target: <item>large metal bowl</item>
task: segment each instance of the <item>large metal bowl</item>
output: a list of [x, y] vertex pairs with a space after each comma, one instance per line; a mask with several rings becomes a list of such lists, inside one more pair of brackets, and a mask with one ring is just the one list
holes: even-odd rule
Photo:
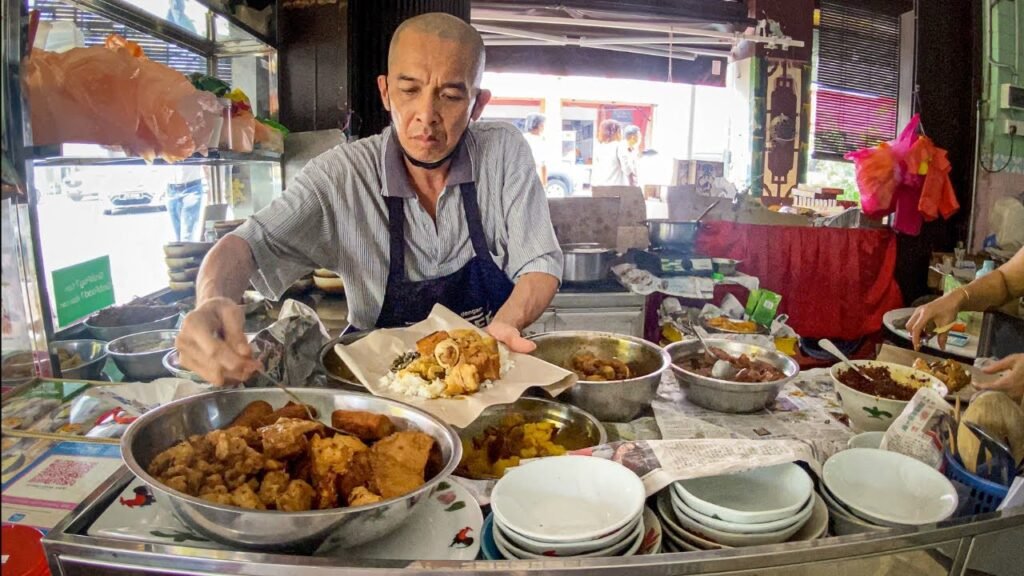
[[386, 414], [401, 430], [416, 429], [432, 436], [440, 448], [443, 464], [441, 471], [419, 488], [403, 496], [364, 506], [302, 512], [258, 511], [216, 504], [169, 488], [148, 474], [146, 468], [157, 454], [193, 434], [201, 434], [226, 425], [252, 401], [263, 400], [276, 407], [284, 404], [290, 399], [282, 390], [262, 388], [220, 390], [190, 397], [164, 405], [145, 414], [129, 427], [121, 441], [122, 456], [129, 469], [149, 486], [156, 498], [169, 507], [180, 521], [199, 533], [229, 546], [263, 550], [312, 551], [330, 535], [340, 540], [339, 547], [351, 547], [382, 537], [394, 530], [430, 495], [435, 486], [453, 472], [461, 457], [461, 445], [453, 429], [429, 414], [396, 401], [364, 394], [336, 390], [309, 388], [294, 389], [294, 393], [325, 417], [339, 409], [367, 411]]
[[783, 379], [766, 383], [742, 383], [702, 376], [685, 370], [681, 367], [682, 362], [691, 356], [703, 354], [705, 350], [698, 340], [678, 342], [669, 345], [666, 349], [672, 360], [672, 370], [677, 378], [687, 389], [687, 400], [695, 404], [715, 411], [733, 413], [747, 413], [761, 410], [770, 405], [777, 396], [783, 385], [799, 373], [799, 366], [793, 359], [783, 354], [755, 345], [727, 340], [710, 338], [706, 342], [711, 346], [719, 348], [734, 356], [745, 354], [753, 359], [764, 361], [778, 368], [786, 375]]
[[82, 363], [72, 368], [61, 368], [61, 373], [64, 378], [74, 379], [97, 380], [102, 379], [102, 372], [108, 356], [107, 343], [99, 340], [82, 339], [78, 340], [53, 341], [49, 346], [51, 354], [57, 354], [62, 350], [70, 356], [78, 355], [81, 359]]
[[169, 375], [168, 371], [163, 364], [163, 360], [167, 353], [174, 348], [178, 330], [156, 330], [141, 333], [126, 335], [108, 343], [108, 353], [125, 377], [133, 380], [148, 381]]
[[635, 377], [625, 380], [598, 382], [580, 381], [565, 393], [569, 402], [589, 412], [602, 421], [623, 422], [631, 420], [650, 405], [655, 396], [663, 374], [670, 364], [669, 356], [658, 346], [645, 340], [631, 336], [602, 332], [578, 331], [561, 331], [540, 334], [529, 338], [538, 345], [532, 355], [557, 366], [568, 367], [573, 356], [582, 352], [590, 352], [601, 358], [615, 358], [628, 364]]
[[697, 221], [674, 221], [663, 219], [651, 219], [646, 221], [649, 232], [649, 238], [652, 246], [658, 248], [677, 248], [691, 246], [695, 243], [702, 224]]
[[527, 423], [550, 422], [556, 425], [559, 430], [554, 440], [558, 444], [570, 451], [600, 445], [607, 442], [607, 433], [603, 425], [593, 415], [577, 407], [543, 398], [521, 397], [513, 403], [489, 406], [470, 424], [457, 433], [464, 444], [471, 442], [474, 438], [482, 436], [488, 427], [499, 427], [506, 416], [517, 413], [523, 415]]
[[342, 388], [357, 391], [365, 391], [365, 388], [351, 370], [337, 354], [334, 347], [338, 344], [349, 345], [366, 336], [370, 332], [365, 331], [347, 334], [330, 340], [321, 348], [319, 355], [319, 367], [329, 379], [339, 384]]
[[175, 312], [167, 316], [150, 322], [139, 324], [112, 327], [96, 326], [90, 323], [91, 318], [84, 322], [93, 338], [109, 342], [127, 335], [158, 330], [171, 329], [176, 328], [181, 317], [181, 312]]

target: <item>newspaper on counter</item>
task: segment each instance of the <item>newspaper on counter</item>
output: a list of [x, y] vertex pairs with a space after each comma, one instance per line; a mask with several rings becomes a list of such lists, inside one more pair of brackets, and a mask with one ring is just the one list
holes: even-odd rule
[[733, 414], [714, 411], [697, 406], [686, 400], [686, 392], [678, 383], [672, 374], [666, 373], [652, 407], [664, 439], [745, 439], [756, 440], [795, 439], [808, 443], [815, 457], [822, 461], [846, 447], [854, 432], [848, 427], [848, 420], [835, 395], [832, 381], [827, 369], [805, 370], [783, 386], [773, 406], [762, 411], [748, 414]]
[[741, 472], [747, 470], [796, 461], [805, 462], [819, 477], [821, 473], [820, 463], [815, 457], [810, 446], [804, 442], [792, 439], [762, 440], [728, 439], [706, 439], [702, 440], [656, 440], [622, 441], [571, 452], [575, 454], [605, 458], [622, 464], [642, 478], [648, 496], [655, 494], [675, 481]]
[[310, 387], [310, 376], [316, 371], [319, 359], [319, 352], [330, 337], [313, 308], [294, 300], [289, 299], [284, 302], [277, 321], [256, 334], [252, 341], [256, 357], [264, 367], [266, 376], [258, 375], [245, 383], [245, 387], [260, 387], [271, 386], [273, 381], [279, 382], [289, 387]]
[[950, 415], [953, 409], [938, 392], [928, 386], [919, 389], [887, 430], [880, 445], [880, 449], [898, 452], [921, 461], [935, 468], [939, 468], [943, 459], [941, 444], [937, 439], [937, 426], [942, 415]]
[[506, 375], [489, 387], [465, 397], [428, 399], [404, 395], [393, 391], [381, 384], [381, 379], [388, 373], [395, 358], [415, 349], [416, 341], [438, 330], [476, 329], [476, 327], [445, 307], [436, 305], [427, 319], [405, 328], [377, 330], [349, 345], [338, 344], [335, 349], [357, 378], [375, 395], [400, 401], [431, 413], [447, 423], [459, 427], [468, 426], [486, 407], [514, 402], [530, 387], [537, 386], [544, 388], [551, 396], [556, 396], [573, 385], [578, 377], [571, 372], [525, 354], [509, 353], [512, 366]]
[[[716, 280], [709, 277], [684, 275], [676, 276], [659, 277], [630, 263], [621, 263], [610, 268], [621, 284], [632, 292], [641, 295], [647, 295], [657, 292], [668, 295], [691, 299], [709, 300], [713, 299]], [[740, 285], [750, 291], [759, 289], [759, 281], [757, 277], [741, 274], [721, 278], [716, 283]]]

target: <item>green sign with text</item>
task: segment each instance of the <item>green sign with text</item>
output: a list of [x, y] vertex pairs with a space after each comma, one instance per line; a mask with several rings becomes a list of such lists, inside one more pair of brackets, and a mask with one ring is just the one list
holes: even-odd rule
[[110, 261], [108, 255], [54, 271], [52, 272], [52, 280], [58, 323], [62, 327], [101, 309], [114, 304], [114, 295], [110, 267]]

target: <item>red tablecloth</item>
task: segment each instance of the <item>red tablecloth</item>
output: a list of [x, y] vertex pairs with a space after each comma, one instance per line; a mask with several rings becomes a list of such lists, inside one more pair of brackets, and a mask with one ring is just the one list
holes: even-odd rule
[[883, 313], [903, 305], [901, 293], [893, 275], [896, 261], [896, 237], [891, 231], [777, 226], [742, 224], [718, 221], [708, 223], [698, 236], [697, 249], [704, 256], [740, 259], [739, 271], [760, 278], [760, 287], [783, 295], [779, 311], [789, 315], [788, 324], [803, 337], [853, 339], [881, 330]]

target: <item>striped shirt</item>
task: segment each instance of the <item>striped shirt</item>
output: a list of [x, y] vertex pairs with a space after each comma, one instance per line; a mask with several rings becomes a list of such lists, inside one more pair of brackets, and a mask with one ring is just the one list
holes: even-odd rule
[[296, 280], [318, 267], [338, 272], [345, 284], [350, 323], [361, 328], [374, 327], [382, 307], [389, 266], [388, 214], [384, 196], [405, 198], [405, 263], [408, 280], [419, 281], [450, 275], [465, 266], [474, 255], [465, 220], [459, 185], [475, 181], [487, 244], [495, 263], [514, 281], [528, 272], [543, 272], [561, 279], [562, 255], [552, 227], [546, 198], [535, 170], [530, 149], [521, 133], [513, 125], [496, 121], [470, 124], [463, 144], [452, 158], [446, 185], [437, 202], [435, 222], [419, 201], [407, 174], [402, 154], [390, 127], [378, 135], [333, 148], [308, 163], [283, 194], [232, 233], [248, 242], [258, 269], [250, 281], [265, 296], [276, 299]]

